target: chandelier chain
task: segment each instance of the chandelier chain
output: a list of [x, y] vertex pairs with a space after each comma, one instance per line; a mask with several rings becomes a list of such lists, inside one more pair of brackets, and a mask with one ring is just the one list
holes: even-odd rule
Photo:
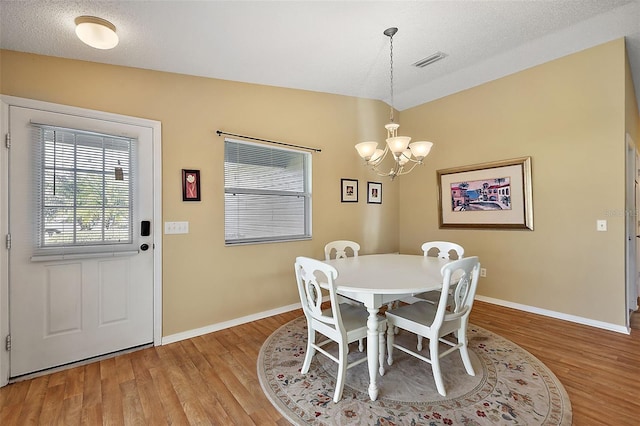
[[393, 35], [390, 35], [390, 101], [391, 105], [390, 114], [390, 120], [393, 124], [394, 120], [394, 95], [393, 82], [394, 78], [393, 67]]

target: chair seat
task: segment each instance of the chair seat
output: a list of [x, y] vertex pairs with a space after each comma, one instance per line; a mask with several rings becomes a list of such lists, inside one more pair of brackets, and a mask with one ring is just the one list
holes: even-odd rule
[[[420, 301], [409, 305], [405, 305], [387, 312], [386, 313], [387, 318], [392, 317], [392, 321], [399, 327], [419, 335], [423, 335], [429, 332], [434, 321], [438, 308], [437, 304], [433, 304], [425, 301]], [[441, 333], [443, 335], [456, 330], [459, 326], [459, 322], [444, 322], [440, 328]]]
[[[441, 292], [438, 290], [431, 291], [420, 293], [413, 296], [413, 298], [419, 299], [436, 305], [439, 303]], [[451, 294], [449, 295], [448, 305], [451, 305], [453, 302], [453, 298]]]
[[357, 306], [365, 306], [362, 304], [363, 303], [348, 297], [340, 295], [338, 295], [338, 299], [341, 305], [342, 304], [349, 304]]
[[[366, 337], [366, 332], [368, 315], [368, 311], [361, 305], [352, 305], [348, 303], [340, 303], [339, 306], [344, 328], [348, 335], [348, 339], [351, 340], [349, 335], [355, 332], [362, 334], [362, 330], [357, 330], [365, 328], [363, 337]], [[322, 312], [329, 317], [331, 315], [331, 309], [326, 309]]]
[[386, 316], [395, 318], [397, 321], [408, 320], [412, 326], [414, 325], [428, 328], [430, 324], [432, 324], [437, 311], [437, 306], [425, 301], [419, 301], [410, 305], [404, 305], [386, 312]]
[[429, 302], [436, 304], [438, 303], [441, 294], [439, 290], [433, 290], [435, 291], [430, 291], [417, 294], [413, 296], [413, 297]]

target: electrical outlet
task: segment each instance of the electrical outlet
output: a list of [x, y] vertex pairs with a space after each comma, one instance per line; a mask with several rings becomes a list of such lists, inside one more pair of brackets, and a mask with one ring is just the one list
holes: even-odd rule
[[486, 268], [481, 268], [480, 271], [480, 277], [486, 277]]

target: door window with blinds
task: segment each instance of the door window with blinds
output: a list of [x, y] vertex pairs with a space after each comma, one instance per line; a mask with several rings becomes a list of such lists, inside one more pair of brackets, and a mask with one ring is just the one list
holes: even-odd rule
[[226, 139], [225, 144], [224, 169], [225, 183], [225, 241], [226, 245], [253, 243], [311, 239], [311, 154], [308, 152], [272, 146]]
[[34, 125], [35, 151], [35, 219], [36, 255], [48, 255], [131, 250], [134, 243], [133, 226], [134, 222], [133, 199], [136, 139], [43, 125]]

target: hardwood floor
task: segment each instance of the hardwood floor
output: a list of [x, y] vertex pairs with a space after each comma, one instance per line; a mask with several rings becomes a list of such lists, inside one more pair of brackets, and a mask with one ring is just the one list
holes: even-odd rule
[[[263, 341], [279, 326], [301, 315], [299, 310], [214, 333], [155, 348], [150, 348], [12, 384], [0, 389], [0, 425], [46, 424], [73, 425], [161, 425], [165, 424], [184, 425], [285, 425], [289, 424], [269, 402], [261, 391], [256, 372], [256, 360]], [[515, 342], [545, 363], [563, 383], [570, 397], [573, 409], [574, 425], [637, 425], [640, 417], [640, 331], [634, 329], [630, 336], [583, 326], [476, 301], [471, 322], [495, 332]]]
[[640, 331], [632, 330], [630, 335], [603, 330], [484, 303], [476, 302], [471, 315], [471, 322], [494, 332], [516, 343], [534, 355], [552, 370], [563, 384], [569, 395], [572, 404], [574, 425], [638, 425], [640, 421]]

